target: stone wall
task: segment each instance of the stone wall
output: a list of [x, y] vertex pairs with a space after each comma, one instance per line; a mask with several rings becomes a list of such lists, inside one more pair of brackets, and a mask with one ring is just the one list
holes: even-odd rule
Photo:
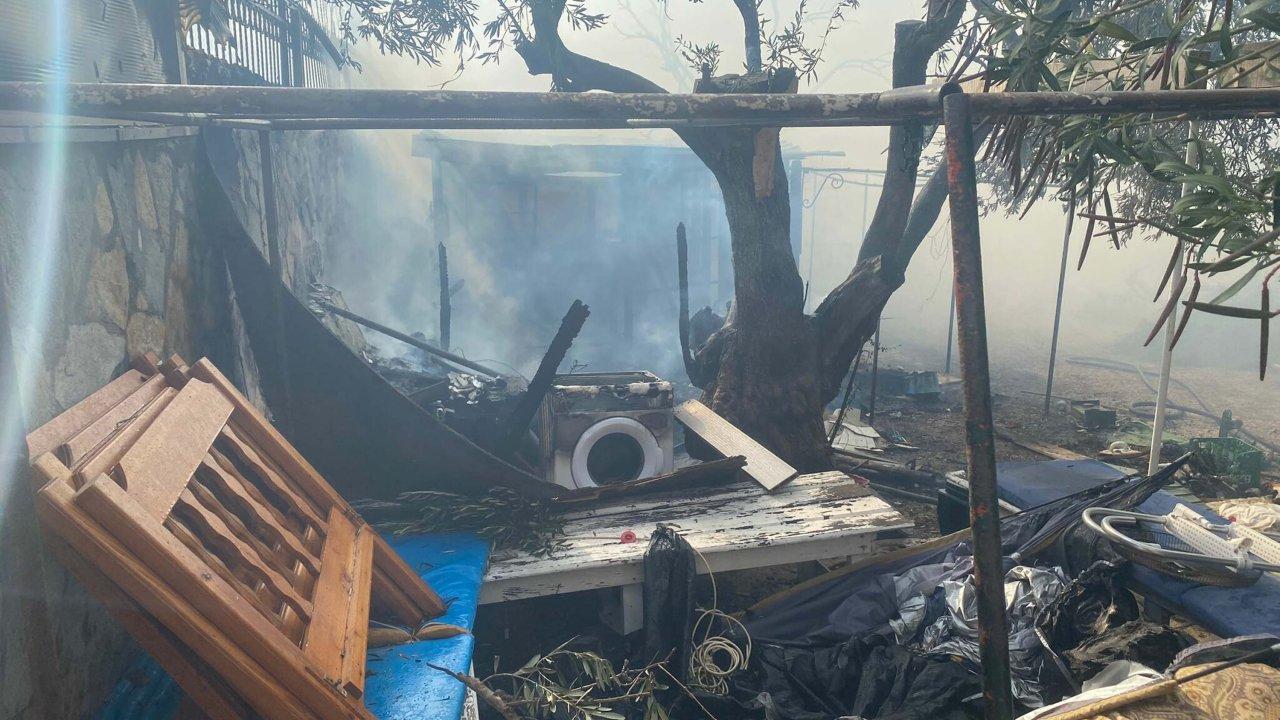
[[[131, 358], [148, 350], [163, 356], [177, 352], [190, 361], [207, 355], [254, 398], [258, 397], [251, 353], [244, 341], [219, 249], [202, 234], [198, 212], [200, 135], [126, 142], [77, 142], [74, 130], [63, 161], [62, 198], [51, 237], [41, 237], [39, 183], [49, 145], [30, 143], [0, 144], [0, 355], [12, 348], [13, 358], [33, 360], [31, 372], [19, 382], [23, 429], [35, 428], [97, 389], [127, 367]], [[80, 718], [99, 704], [136, 648], [118, 626], [46, 553], [32, 509], [33, 499], [27, 476], [6, 474], [0, 464], [0, 674], [0, 718]], [[338, 215], [341, 141], [310, 132], [296, 136], [276, 135], [276, 161], [282, 247], [289, 284], [299, 291], [320, 277], [324, 260], [316, 239], [328, 235]], [[212, 148], [237, 169], [236, 203], [253, 236], [264, 244], [257, 133], [237, 131], [209, 138]], [[43, 243], [52, 243], [47, 290], [38, 268], [23, 267]], [[31, 315], [42, 297], [48, 297], [46, 314]]]

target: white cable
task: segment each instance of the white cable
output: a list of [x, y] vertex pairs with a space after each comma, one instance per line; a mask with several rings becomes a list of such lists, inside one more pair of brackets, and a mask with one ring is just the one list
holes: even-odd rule
[[[697, 549], [690, 546], [702, 561], [710, 580], [712, 588], [712, 607], [701, 612], [695, 621], [691, 633], [693, 648], [689, 662], [689, 685], [714, 694], [722, 695], [728, 692], [727, 678], [734, 673], [747, 667], [751, 654], [752, 646], [750, 635], [744, 625], [737, 618], [718, 610], [718, 592], [714, 576], [706, 559]], [[736, 629], [744, 640], [742, 647], [723, 634], [713, 634], [716, 618], [732, 629]], [[699, 629], [703, 632], [699, 638]]]

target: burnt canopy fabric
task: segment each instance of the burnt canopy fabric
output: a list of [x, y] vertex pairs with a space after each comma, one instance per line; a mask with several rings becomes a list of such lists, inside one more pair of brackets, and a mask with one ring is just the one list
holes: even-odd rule
[[236, 151], [229, 131], [207, 130], [202, 134], [206, 148], [202, 164], [201, 218], [210, 233], [220, 240], [234, 291], [261, 378], [263, 392], [281, 431], [318, 468], [347, 499], [390, 499], [409, 490], [436, 489], [459, 493], [479, 493], [492, 486], [505, 486], [536, 498], [558, 494], [557, 488], [485, 451], [432, 416], [394, 388], [342, 342], [280, 281], [247, 231], [226, 188], [234, 185]]

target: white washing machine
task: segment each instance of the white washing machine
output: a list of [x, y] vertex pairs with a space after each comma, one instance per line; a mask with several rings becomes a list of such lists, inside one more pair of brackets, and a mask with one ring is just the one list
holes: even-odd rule
[[672, 471], [674, 464], [674, 416], [671, 384], [648, 372], [629, 372], [571, 374], [558, 376], [541, 407], [539, 423], [544, 475], [550, 481], [567, 488], [585, 488], [656, 476]]

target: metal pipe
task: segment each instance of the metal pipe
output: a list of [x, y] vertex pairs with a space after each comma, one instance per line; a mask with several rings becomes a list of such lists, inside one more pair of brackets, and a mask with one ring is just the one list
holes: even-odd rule
[[967, 476], [970, 487], [970, 516], [973, 544], [974, 566], [973, 574], [978, 606], [979, 632], [978, 640], [983, 676], [984, 714], [988, 720], [1009, 720], [1012, 716], [1012, 699], [1008, 649], [1008, 632], [1003, 585], [1003, 570], [995, 462], [995, 452], [983, 289], [972, 117], [967, 94], [953, 92], [944, 99], [945, 142], [960, 356], [963, 384], [967, 458]]
[[954, 342], [955, 314], [955, 297], [954, 278], [950, 296], [948, 317], [947, 336], [944, 367], [944, 374], [950, 375], [952, 366], [952, 350]]
[[471, 91], [305, 88], [293, 87], [165, 85], [120, 83], [69, 83], [64, 86], [35, 82], [0, 82], [0, 110], [40, 111], [53, 93], [62, 92], [69, 115], [82, 111], [168, 112], [207, 113], [224, 117], [255, 118], [282, 116], [300, 118], [390, 118], [491, 119], [498, 123], [507, 118], [592, 121], [675, 120], [760, 122], [776, 127], [800, 121], [831, 122], [837, 124], [886, 123], [939, 117], [942, 86], [904, 88], [878, 93], [844, 94], [724, 94], [475, 92]]
[[[682, 122], [779, 127], [885, 125], [938, 119], [941, 115], [941, 97], [957, 87], [949, 84], [896, 89], [878, 93], [842, 94], [749, 94], [557, 93], [394, 90], [111, 83], [69, 83], [64, 86], [38, 82], [0, 82], [0, 110], [42, 111], [53, 93], [65, 93], [68, 113], [160, 112], [203, 113], [229, 118], [272, 119], [286, 130], [285, 120], [298, 123], [295, 127], [354, 126], [365, 121], [370, 129], [403, 126], [413, 122], [467, 121], [494, 128], [581, 123], [583, 127], [640, 127]], [[1280, 114], [1280, 87], [1082, 93], [1068, 92], [1002, 92], [971, 95], [971, 116], [980, 118], [1022, 115], [1092, 115], [1130, 113], [1221, 118]]]
[[[1159, 469], [1168, 400], [1168, 392], [1170, 380], [1174, 338], [1178, 323], [1179, 311], [1176, 302], [1166, 322], [1164, 347], [1162, 353], [1160, 375], [1152, 427], [1152, 439], [1150, 445], [1147, 471], [1149, 476]], [[1198, 136], [1198, 123], [1194, 121], [1189, 126], [1187, 145], [1184, 156], [1187, 165], [1194, 167], [1198, 164], [1198, 151], [1196, 143]], [[1183, 271], [1182, 264], [1183, 244], [1181, 239], [1175, 239], [1178, 248], [1171, 277], [1180, 276]], [[1194, 182], [1184, 182], [1180, 193], [1184, 196], [1193, 191]], [[1174, 292], [1175, 283], [1170, 282], [1170, 292]]]
[[1058, 344], [1068, 258], [1069, 246], [1075, 212], [1075, 203], [1076, 193], [1073, 186], [1070, 198], [1064, 233], [1053, 325], [1043, 412], [1047, 414], [1050, 410]]
[[317, 298], [313, 301], [321, 308], [429, 353], [456, 365], [463, 367], [491, 378], [497, 378], [502, 377], [499, 373], [451, 352], [439, 349], [423, 341], [356, 314], [346, 309]]

